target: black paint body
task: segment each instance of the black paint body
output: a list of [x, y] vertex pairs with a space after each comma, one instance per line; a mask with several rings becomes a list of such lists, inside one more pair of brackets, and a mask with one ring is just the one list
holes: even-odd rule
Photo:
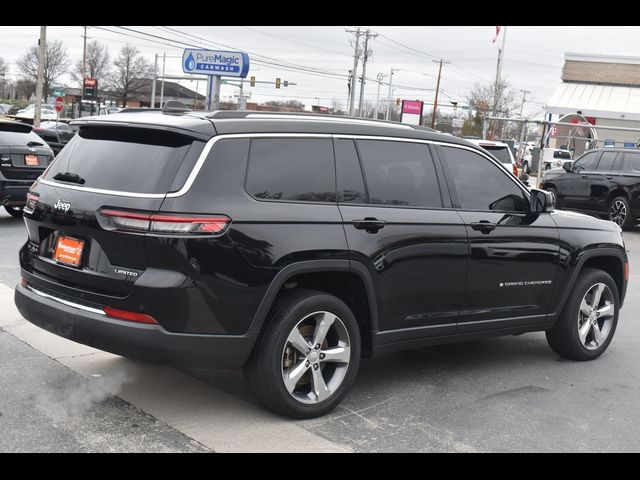
[[[216, 139], [185, 194], [154, 198], [122, 196], [40, 181], [33, 190], [40, 198], [34, 210], [24, 213], [29, 239], [20, 252], [22, 276], [29, 286], [16, 286], [16, 302], [22, 314], [32, 322], [55, 333], [114, 353], [166, 362], [206, 364], [213, 367], [239, 368], [247, 359], [277, 294], [285, 288], [324, 286], [356, 309], [362, 332], [365, 355], [426, 344], [450, 342], [478, 337], [547, 329], [554, 323], [581, 268], [594, 259], [604, 259], [624, 296], [626, 255], [620, 229], [613, 223], [571, 213], [496, 212], [459, 208], [449, 175], [437, 148], [453, 144], [491, 158], [481, 149], [461, 139], [429, 131], [386, 124], [296, 119], [208, 118], [195, 114], [173, 115], [137, 113], [110, 116], [109, 125], [121, 123], [123, 128], [161, 128], [191, 136], [201, 142]], [[339, 138], [385, 138], [423, 142], [430, 149], [443, 199], [438, 208], [343, 203], [339, 167], [337, 177], [338, 201], [310, 202], [255, 199], [245, 188], [252, 138], [277, 135], [325, 138], [333, 143]], [[98, 211], [104, 207], [137, 211], [190, 214], [224, 214], [233, 220], [223, 235], [203, 238], [146, 235], [109, 231], [101, 227]], [[86, 241], [81, 268], [66, 267], [51, 260], [54, 240], [59, 233]], [[109, 319], [60, 304], [58, 299], [100, 310], [104, 306], [145, 313], [157, 319], [159, 327]], [[384, 222], [384, 227], [371, 230], [358, 227], [357, 221], [372, 218]], [[496, 224], [491, 232], [478, 231], [473, 224], [484, 221]], [[59, 200], [72, 205], [66, 213], [52, 208]], [[493, 158], [498, 174], [509, 175]], [[511, 179], [525, 198], [527, 189]], [[115, 272], [118, 267], [134, 273], [125, 276]], [[94, 126], [105, 120], [85, 120]]]

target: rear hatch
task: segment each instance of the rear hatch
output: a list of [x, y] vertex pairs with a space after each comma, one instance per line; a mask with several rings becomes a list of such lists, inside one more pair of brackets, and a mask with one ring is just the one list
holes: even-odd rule
[[39, 177], [53, 159], [53, 154], [45, 141], [33, 132], [31, 126], [12, 122], [0, 122], [0, 172], [6, 180], [34, 180]]
[[[21, 264], [26, 271], [59, 285], [101, 295], [124, 297], [129, 293], [135, 280], [143, 273], [148, 264], [145, 246], [145, 235], [135, 231], [136, 216], [150, 215], [158, 211], [167, 193], [180, 190], [205, 146], [205, 140], [185, 133], [134, 126], [84, 125], [31, 190], [24, 210], [30, 243], [21, 252]], [[108, 212], [127, 212], [132, 218], [121, 218], [122, 222], [133, 222], [133, 231], [124, 232], [117, 228], [116, 221]]]

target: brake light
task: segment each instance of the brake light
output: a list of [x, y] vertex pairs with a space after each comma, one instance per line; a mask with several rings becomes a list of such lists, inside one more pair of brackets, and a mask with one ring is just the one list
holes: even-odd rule
[[624, 269], [624, 273], [625, 281], [628, 281], [629, 275], [629, 266], [628, 262], [625, 262]]
[[39, 200], [39, 194], [37, 194], [29, 192], [26, 197], [26, 204], [24, 208], [28, 213], [33, 213], [37, 204]]
[[109, 219], [115, 229], [127, 231], [156, 233], [163, 234], [206, 235], [223, 233], [231, 222], [230, 218], [224, 215], [205, 216], [197, 215], [154, 214], [106, 209], [102, 209], [99, 214]]
[[151, 324], [159, 324], [152, 316], [146, 314], [117, 309], [106, 305], [103, 309], [106, 314], [110, 317], [122, 320], [131, 321], [140, 323]]
[[518, 177], [518, 169], [516, 164], [513, 164], [512, 166], [513, 170], [513, 174], [517, 177]]

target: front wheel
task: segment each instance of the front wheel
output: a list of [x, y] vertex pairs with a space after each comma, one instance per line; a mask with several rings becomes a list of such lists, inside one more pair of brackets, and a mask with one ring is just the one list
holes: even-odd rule
[[617, 197], [612, 200], [609, 206], [609, 220], [614, 222], [620, 226], [623, 230], [627, 230], [633, 226], [636, 222], [631, 210], [630, 204], [627, 198], [620, 196], [622, 197]]
[[617, 325], [620, 301], [617, 287], [610, 275], [601, 270], [587, 268], [579, 277], [573, 290], [569, 296], [565, 309], [553, 328], [546, 332], [547, 341], [552, 349], [557, 353], [565, 357], [576, 360], [591, 360], [598, 357], [606, 350], [612, 339]]
[[16, 218], [21, 218], [23, 215], [23, 207], [8, 206], [4, 206], [5, 210], [13, 217]]
[[346, 394], [354, 381], [359, 367], [361, 344], [358, 323], [348, 306], [335, 296], [318, 291], [300, 290], [288, 294], [279, 301], [267, 320], [267, 327], [262, 333], [244, 369], [246, 379], [257, 400], [267, 408], [282, 415], [294, 418], [311, 418], [323, 415], [335, 408]]

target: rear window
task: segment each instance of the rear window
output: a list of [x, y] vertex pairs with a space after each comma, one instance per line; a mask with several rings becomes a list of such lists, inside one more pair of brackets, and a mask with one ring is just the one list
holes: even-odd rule
[[51, 180], [59, 173], [69, 173], [78, 176], [85, 181], [81, 185], [85, 187], [136, 193], [165, 193], [177, 187], [172, 184], [184, 160], [188, 160], [186, 167], [192, 166], [205, 145], [187, 136], [167, 131], [139, 128], [109, 127], [82, 127], [79, 133], [71, 140], [54, 161], [44, 179]]
[[498, 146], [482, 146], [482, 148], [488, 151], [493, 155], [501, 162], [507, 164], [511, 164], [512, 160], [509, 152], [508, 147]]
[[22, 125], [18, 123], [4, 123], [0, 122], [0, 145], [26, 146], [30, 142], [34, 142], [40, 145], [44, 146], [46, 142], [36, 134], [31, 131], [31, 126], [26, 125]]
[[571, 155], [570, 151], [555, 150], [553, 156], [554, 158], [567, 159], [571, 159]]

